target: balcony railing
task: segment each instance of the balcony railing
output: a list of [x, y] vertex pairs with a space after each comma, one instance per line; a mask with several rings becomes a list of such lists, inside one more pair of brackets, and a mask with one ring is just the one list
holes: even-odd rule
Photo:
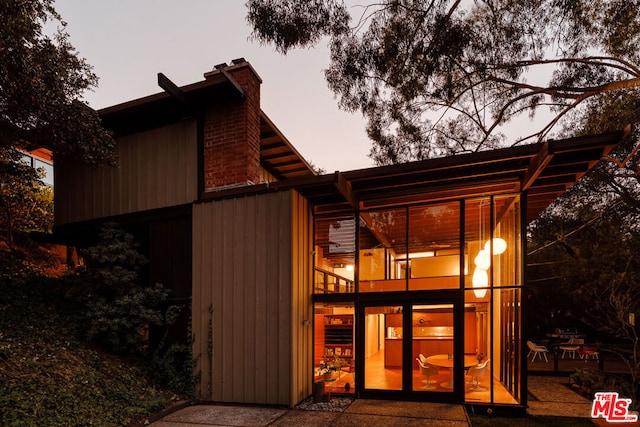
[[333, 293], [351, 293], [355, 291], [354, 285], [354, 281], [352, 280], [320, 268], [315, 268], [314, 283], [315, 293], [322, 293], [326, 294]]

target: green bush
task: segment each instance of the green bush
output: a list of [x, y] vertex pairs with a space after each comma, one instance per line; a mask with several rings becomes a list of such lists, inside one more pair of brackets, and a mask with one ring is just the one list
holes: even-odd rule
[[183, 310], [190, 310], [190, 306], [178, 307], [180, 306], [171, 306], [166, 310], [165, 317], [165, 326], [164, 333], [159, 343], [154, 350], [149, 365], [151, 378], [158, 383], [174, 391], [179, 395], [183, 397], [193, 397], [196, 380], [194, 373], [196, 362], [192, 355], [192, 347], [193, 339], [190, 326], [187, 332], [187, 336], [184, 343], [168, 343], [168, 336], [170, 328], [175, 322]]
[[174, 394], [147, 380], [145, 367], [126, 359], [87, 347], [76, 336], [78, 318], [69, 315], [79, 306], [65, 303], [62, 283], [39, 274], [38, 269], [32, 269], [33, 264], [10, 253], [0, 253], [0, 315], [0, 426], [60, 426], [87, 425], [102, 426], [125, 425], [145, 417], [166, 406]]
[[[147, 260], [138, 251], [139, 246], [132, 235], [126, 233], [113, 224], [104, 224], [100, 231], [98, 243], [94, 246], [81, 251], [85, 264], [72, 279], [68, 294], [80, 306], [85, 308], [77, 324], [83, 325], [81, 332], [83, 336], [109, 351], [143, 360], [148, 369], [148, 377], [161, 386], [169, 388], [182, 397], [192, 397], [195, 382], [193, 371], [195, 364], [192, 358], [191, 337], [186, 337], [182, 343], [169, 342], [168, 338], [171, 328], [183, 310], [190, 311], [189, 307], [165, 306], [169, 291], [160, 284], [143, 285], [139, 275]], [[150, 346], [151, 330], [159, 340]]]
[[622, 389], [623, 385], [618, 379], [613, 376], [608, 376], [596, 370], [588, 368], [576, 369], [576, 371], [569, 376], [569, 381], [573, 389], [588, 398], [593, 400], [595, 392], [604, 391], [616, 391], [624, 393]]
[[149, 286], [141, 283], [140, 272], [146, 261], [143, 255], [138, 251], [139, 245], [131, 234], [126, 233], [111, 223], [104, 225], [100, 231], [98, 243], [94, 246], [81, 251], [86, 266], [80, 268], [72, 281], [68, 295], [86, 308], [83, 314], [86, 320], [84, 334], [90, 340], [116, 353], [142, 356], [148, 353], [148, 335], [150, 327], [162, 325], [164, 320], [161, 309], [168, 295], [168, 291], [160, 284]]

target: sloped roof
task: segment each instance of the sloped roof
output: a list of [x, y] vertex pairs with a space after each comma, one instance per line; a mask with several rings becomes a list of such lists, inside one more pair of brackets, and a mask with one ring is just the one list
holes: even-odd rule
[[[189, 108], [166, 92], [160, 92], [155, 94], [99, 110], [104, 127], [113, 131], [116, 137], [142, 131], [193, 118], [194, 114]], [[283, 135], [262, 110], [260, 116], [260, 157], [261, 165], [278, 179], [285, 179], [314, 176], [315, 173], [310, 165]], [[238, 88], [222, 73], [208, 73], [205, 80], [178, 88], [184, 95], [187, 103], [198, 108], [213, 102], [224, 102], [230, 99], [238, 99]], [[246, 62], [242, 62], [234, 66], [251, 66]]]
[[262, 166], [279, 179], [286, 179], [315, 176], [315, 173], [309, 164], [266, 115], [262, 110], [261, 113], [260, 146], [260, 158]]
[[327, 213], [358, 207], [362, 209], [397, 205], [404, 203], [413, 203], [523, 192], [528, 192], [527, 217], [531, 221], [606, 155], [626, 136], [624, 131], [579, 137], [541, 143], [426, 160], [417, 162], [334, 173], [299, 183], [299, 191], [313, 203], [316, 213]]
[[[260, 151], [262, 166], [279, 179], [284, 181], [219, 192], [211, 197], [231, 197], [249, 192], [260, 192], [266, 189], [295, 188], [311, 201], [317, 214], [356, 208], [362, 209], [413, 203], [524, 192], [528, 192], [527, 219], [533, 219], [607, 154], [625, 137], [625, 131], [571, 138], [567, 139], [453, 156], [395, 165], [362, 169], [316, 176], [311, 167], [261, 110]], [[156, 94], [104, 109], [100, 111], [105, 126], [120, 135], [182, 120], [193, 116], [186, 106], [165, 92]], [[211, 73], [205, 80], [179, 88], [191, 105], [201, 106], [213, 99], [222, 101], [238, 96], [238, 88], [222, 73]], [[242, 59], [236, 66], [251, 66]]]

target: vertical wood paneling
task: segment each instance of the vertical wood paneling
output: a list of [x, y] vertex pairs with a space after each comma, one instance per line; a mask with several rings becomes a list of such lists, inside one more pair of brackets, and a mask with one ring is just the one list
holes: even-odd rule
[[[277, 192], [198, 204], [194, 206], [193, 241], [194, 258], [193, 270], [194, 319], [201, 319], [199, 326], [194, 328], [197, 343], [205, 340], [206, 329], [202, 311], [210, 304], [213, 308], [213, 364], [210, 370], [202, 360], [203, 345], [194, 344], [194, 356], [199, 356], [202, 375], [200, 387], [201, 397], [223, 402], [234, 402], [293, 405], [310, 393], [308, 381], [310, 371], [311, 337], [310, 326], [303, 325], [303, 320], [311, 318], [309, 272], [298, 272], [299, 268], [307, 269], [310, 234], [307, 203], [295, 192]], [[209, 398], [204, 392], [208, 380], [213, 385], [213, 393]], [[195, 297], [203, 299], [196, 303]]]
[[[242, 249], [244, 253], [242, 259], [244, 264], [243, 269], [245, 276], [245, 281], [249, 285], [246, 293], [256, 295], [251, 302], [247, 301], [248, 309], [242, 312], [244, 323], [244, 333], [240, 338], [246, 353], [243, 378], [242, 383], [238, 382], [238, 387], [242, 387], [246, 394], [246, 399], [255, 401], [256, 397], [256, 383], [257, 378], [256, 373], [257, 367], [261, 365], [261, 361], [259, 355], [254, 352], [250, 352], [253, 348], [257, 329], [256, 306], [258, 302], [257, 295], [258, 288], [257, 283], [256, 268], [245, 268], [251, 260], [255, 260], [258, 253], [258, 247], [262, 242], [263, 239], [257, 234], [257, 219], [251, 221], [246, 221], [244, 225], [243, 236], [243, 242], [253, 241], [257, 243], [253, 245], [244, 244]], [[256, 216], [256, 198], [252, 197], [246, 199], [244, 216]], [[242, 298], [242, 294], [238, 295]]]
[[73, 222], [189, 203], [197, 198], [197, 160], [196, 127], [194, 119], [164, 127], [122, 137], [117, 140], [117, 146], [119, 162], [119, 167], [96, 167], [83, 165], [78, 162], [67, 159], [56, 159], [56, 224], [65, 224]]
[[293, 346], [292, 359], [292, 387], [290, 400], [294, 404], [304, 399], [311, 393], [312, 363], [312, 307], [311, 303], [312, 285], [311, 255], [312, 247], [312, 232], [310, 208], [307, 201], [297, 193], [293, 192], [293, 217], [292, 284], [292, 342]]

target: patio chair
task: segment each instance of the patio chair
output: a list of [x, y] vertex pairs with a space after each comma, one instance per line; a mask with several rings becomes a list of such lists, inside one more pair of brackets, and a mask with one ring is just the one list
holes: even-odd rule
[[532, 355], [533, 353], [532, 361], [531, 359], [532, 363], [535, 359], [536, 355], [540, 357], [538, 358], [541, 359], [543, 355], [544, 357], [546, 362], [548, 362], [547, 353], [550, 351], [545, 347], [547, 346], [540, 346], [536, 344], [535, 344], [531, 341], [527, 341], [527, 344], [530, 350], [527, 356], [528, 357]]
[[487, 370], [487, 366], [489, 362], [489, 359], [486, 360], [479, 364], [470, 368], [467, 375], [471, 376], [472, 380], [469, 384], [471, 384], [470, 391], [483, 391], [488, 390], [480, 385], [480, 377], [485, 376]]
[[432, 384], [437, 382], [434, 380], [430, 380], [430, 376], [438, 375], [439, 372], [437, 367], [430, 365], [426, 363], [423, 364], [419, 358], [416, 358], [420, 367], [420, 373], [426, 377], [426, 380], [422, 381], [426, 384], [420, 389], [427, 390], [435, 390], [437, 387]]
[[579, 339], [573, 338], [563, 345], [559, 345], [559, 349], [563, 350], [562, 359], [565, 359], [565, 354], [569, 353], [572, 359], [576, 359], [575, 358], [576, 351], [580, 350], [582, 344], [584, 344], [584, 339]]
[[597, 347], [589, 346], [590, 347], [585, 347], [580, 350], [579, 349], [579, 354], [580, 358], [585, 360], [585, 362], [590, 358], [597, 360], [599, 360], [599, 355]]

